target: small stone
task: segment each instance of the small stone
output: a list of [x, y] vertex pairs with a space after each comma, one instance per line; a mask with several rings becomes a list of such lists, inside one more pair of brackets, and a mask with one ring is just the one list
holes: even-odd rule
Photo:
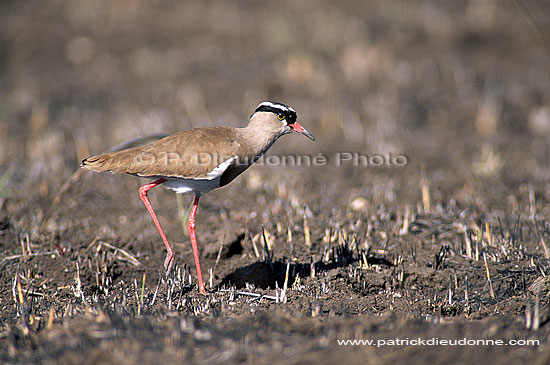
[[357, 198], [356, 198], [351, 202], [350, 206], [353, 211], [363, 211], [367, 208], [368, 202], [365, 198], [359, 197]]

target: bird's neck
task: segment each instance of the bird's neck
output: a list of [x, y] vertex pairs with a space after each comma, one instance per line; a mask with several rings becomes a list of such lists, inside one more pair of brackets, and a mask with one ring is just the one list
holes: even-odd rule
[[258, 157], [258, 158], [264, 154], [282, 134], [277, 131], [271, 131], [261, 127], [250, 123], [247, 127], [242, 128], [238, 128], [238, 132], [246, 142], [247, 148], [247, 154], [252, 157]]

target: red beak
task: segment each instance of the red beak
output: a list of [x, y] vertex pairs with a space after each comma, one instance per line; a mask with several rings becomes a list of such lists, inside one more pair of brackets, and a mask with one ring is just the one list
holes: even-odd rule
[[297, 122], [295, 122], [292, 124], [289, 125], [293, 128], [293, 131], [298, 133], [302, 134], [313, 141], [315, 141], [315, 137], [310, 133], [303, 127]]

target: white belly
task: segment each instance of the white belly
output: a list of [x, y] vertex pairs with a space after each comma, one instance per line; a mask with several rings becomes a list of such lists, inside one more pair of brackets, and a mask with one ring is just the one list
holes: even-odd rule
[[191, 192], [206, 193], [216, 188], [220, 187], [220, 179], [225, 170], [230, 166], [232, 162], [236, 160], [238, 156], [233, 156], [220, 164], [207, 174], [205, 178], [201, 179], [191, 179], [171, 177], [166, 177], [166, 181], [163, 185], [167, 188], [173, 190], [177, 193], [182, 193], [180, 194]]
[[166, 177], [166, 182], [161, 185], [176, 192], [182, 194], [190, 192], [198, 192], [202, 194], [210, 191], [214, 189], [219, 187], [220, 177], [213, 179], [189, 179]]

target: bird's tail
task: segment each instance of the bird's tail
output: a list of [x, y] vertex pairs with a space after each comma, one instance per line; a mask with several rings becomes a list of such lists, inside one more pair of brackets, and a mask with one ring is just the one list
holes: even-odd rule
[[137, 148], [157, 141], [165, 137], [165, 134], [155, 134], [129, 141], [115, 147], [106, 153], [86, 158], [81, 163], [81, 167], [97, 172], [103, 172], [107, 171], [115, 173], [128, 173], [128, 167], [131, 163], [131, 161], [134, 156], [131, 152]]
[[110, 154], [102, 154], [104, 155], [93, 156], [83, 159], [81, 163], [81, 167], [97, 172], [102, 172], [107, 171], [109, 170], [109, 166], [107, 166], [111, 164], [105, 163], [109, 160], [108, 155]]

